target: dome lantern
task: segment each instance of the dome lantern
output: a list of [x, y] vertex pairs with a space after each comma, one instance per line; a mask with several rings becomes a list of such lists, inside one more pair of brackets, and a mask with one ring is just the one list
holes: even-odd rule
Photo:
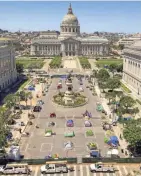
[[68, 13], [66, 14], [73, 14], [72, 7], [71, 6], [71, 2], [70, 5], [68, 9]]

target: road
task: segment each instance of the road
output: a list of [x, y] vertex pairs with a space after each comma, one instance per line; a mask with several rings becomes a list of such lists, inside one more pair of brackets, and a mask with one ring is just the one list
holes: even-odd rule
[[[128, 164], [124, 165], [120, 164], [118, 165], [114, 165], [114, 166], [116, 170], [116, 172], [114, 173], [91, 173], [89, 170], [89, 164], [82, 164], [78, 165], [72, 165], [70, 166], [74, 166], [74, 170], [75, 170], [74, 172], [70, 172], [62, 174], [46, 174], [44, 175], [40, 173], [40, 166], [29, 166], [32, 170], [31, 176], [53, 176], [51, 175], [58, 176], [128, 176], [126, 175], [130, 173], [130, 176], [140, 176], [141, 174], [137, 175], [133, 172], [136, 171], [134, 170], [139, 171], [139, 167], [136, 163], [136, 165]], [[23, 174], [19, 175], [22, 176], [26, 176]], [[14, 176], [18, 176], [16, 173]], [[11, 175], [6, 175], [9, 176]], [[68, 166], [69, 168], [69, 165]]]

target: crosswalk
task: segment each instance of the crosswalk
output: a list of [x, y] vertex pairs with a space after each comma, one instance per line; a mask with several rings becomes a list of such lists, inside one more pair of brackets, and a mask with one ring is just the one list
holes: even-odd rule
[[[128, 176], [129, 173], [130, 175], [131, 176], [141, 176], [141, 173], [137, 175], [133, 172], [138, 169], [136, 168], [138, 167], [134, 167], [129, 165], [124, 166], [126, 165], [114, 165], [114, 167], [116, 170], [116, 172], [114, 173], [91, 173], [89, 169], [89, 164], [82, 164], [78, 165], [68, 165], [68, 167], [74, 166], [72, 167], [74, 167], [74, 171], [72, 172], [57, 174], [41, 174], [40, 170], [40, 166], [29, 166], [32, 171], [31, 175], [29, 176], [53, 176], [51, 175], [56, 176]], [[19, 176], [19, 174], [14, 174], [14, 176]], [[20, 174], [20, 176], [25, 176], [25, 174]], [[8, 175], [6, 176], [10, 176], [12, 175]]]

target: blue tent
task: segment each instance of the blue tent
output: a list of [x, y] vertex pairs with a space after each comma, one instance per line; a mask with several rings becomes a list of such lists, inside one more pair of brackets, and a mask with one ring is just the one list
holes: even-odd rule
[[33, 86], [30, 86], [29, 85], [28, 90], [33, 91], [35, 91], [35, 88]]
[[73, 123], [73, 120], [68, 120], [67, 123]]
[[118, 140], [117, 136], [112, 136], [111, 135], [110, 140], [109, 142], [117, 146], [119, 144], [119, 140]]

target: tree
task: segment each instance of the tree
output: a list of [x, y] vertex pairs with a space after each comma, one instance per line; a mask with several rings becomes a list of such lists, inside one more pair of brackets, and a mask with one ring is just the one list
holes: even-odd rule
[[32, 98], [32, 93], [31, 92], [21, 91], [18, 93], [18, 95], [20, 99], [20, 101], [25, 101], [27, 107], [27, 102], [29, 98]]
[[120, 50], [123, 50], [124, 49], [124, 45], [123, 44], [119, 44], [119, 46], [118, 46]]
[[23, 72], [24, 67], [23, 64], [19, 63], [16, 63], [16, 67], [17, 71], [19, 74]]
[[117, 65], [117, 69], [116, 67], [117, 72], [123, 72], [123, 64], [121, 64]]
[[123, 96], [120, 100], [120, 106], [124, 106], [122, 107], [125, 108], [127, 114], [129, 108], [132, 108], [135, 104], [136, 103], [134, 99], [129, 96]]
[[123, 131], [123, 135], [125, 139], [129, 142], [130, 146], [134, 148], [134, 150], [137, 146], [137, 144], [141, 142], [141, 134], [140, 136], [141, 132], [141, 120], [139, 119], [137, 120], [131, 120], [128, 122], [127, 122], [125, 127]]
[[16, 94], [11, 94], [7, 95], [4, 99], [4, 102], [6, 106], [6, 107], [10, 109], [11, 108], [16, 104], [17, 100], [17, 96], [14, 95]]
[[114, 74], [117, 69], [117, 64], [116, 63], [112, 63], [109, 65], [109, 69], [113, 74], [114, 76]]
[[112, 92], [115, 88], [116, 89], [120, 87], [120, 80], [116, 78], [110, 78], [109, 80], [108, 78], [107, 84], [107, 88], [112, 90]]
[[99, 81], [106, 82], [107, 80], [110, 76], [107, 70], [105, 69], [100, 69], [97, 74], [97, 77]]
[[110, 101], [114, 99], [115, 99], [116, 95], [115, 92], [107, 92], [105, 95], [105, 97], [109, 99], [109, 103], [110, 105]]
[[98, 84], [100, 89], [102, 89], [104, 94], [105, 91], [104, 89], [108, 88], [107, 87], [106, 83], [104, 82], [99, 82]]

